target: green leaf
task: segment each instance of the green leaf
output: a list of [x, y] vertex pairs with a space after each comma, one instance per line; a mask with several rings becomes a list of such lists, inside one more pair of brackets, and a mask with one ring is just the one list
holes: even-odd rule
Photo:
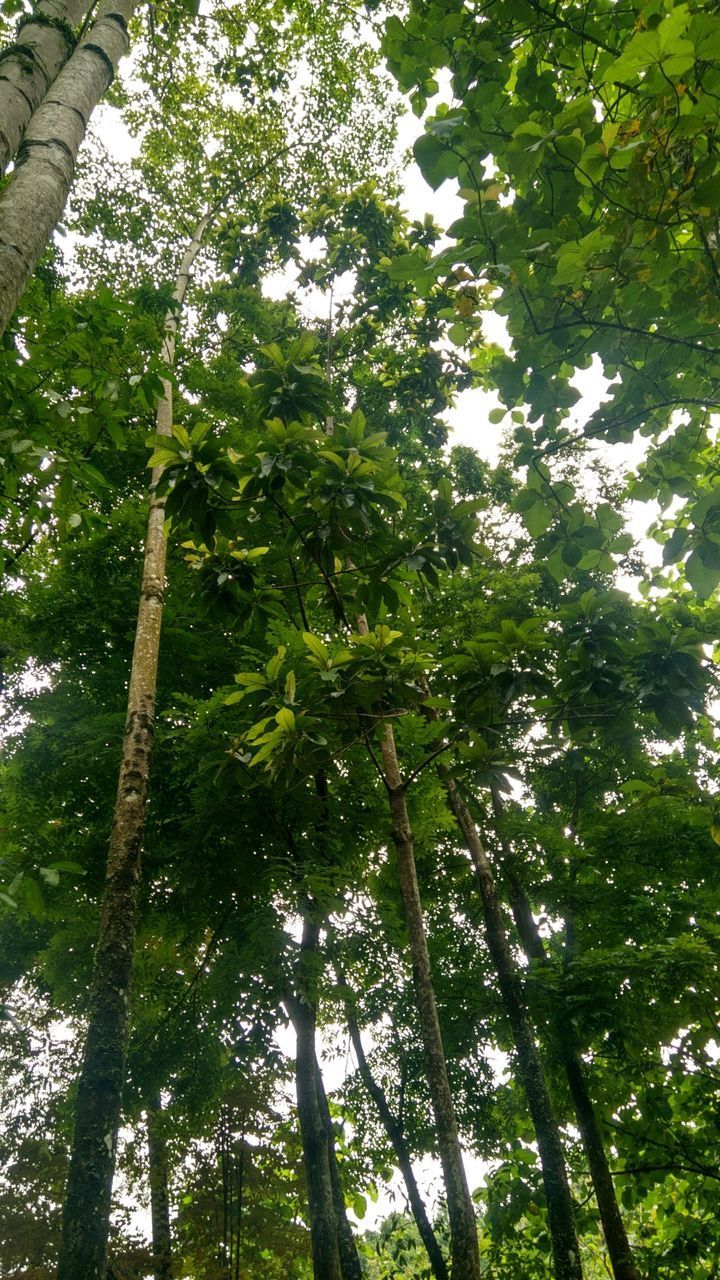
[[663, 548], [663, 564], [666, 565], [676, 563], [681, 559], [685, 550], [690, 534], [688, 529], [678, 526], [673, 532]]
[[522, 514], [524, 523], [528, 531], [533, 538], [538, 538], [550, 528], [555, 516], [554, 506], [550, 503], [545, 503], [541, 500], [526, 508]]
[[435, 191], [448, 179], [457, 177], [460, 160], [458, 156], [435, 134], [427, 132], [417, 139], [413, 149], [416, 160], [425, 179]]
[[256, 672], [242, 672], [237, 674], [234, 677], [235, 682], [245, 686], [248, 692], [254, 689], [263, 689], [267, 687], [267, 679], [262, 673]]
[[280, 645], [275, 654], [268, 662], [265, 669], [269, 681], [274, 681], [281, 669], [286, 655], [286, 646]]
[[147, 464], [149, 468], [164, 467], [177, 464], [179, 461], [178, 453], [167, 448], [163, 447], [155, 450], [151, 455]]
[[289, 708], [281, 708], [276, 714], [275, 719], [279, 727], [285, 733], [294, 733], [296, 725], [296, 720], [294, 712]]
[[699, 207], [707, 209], [712, 212], [717, 210], [720, 200], [720, 172], [709, 180], [699, 185], [695, 193], [695, 201]]
[[329, 652], [326, 645], [316, 636], [307, 632], [303, 632], [303, 640], [305, 644], [315, 657], [320, 661], [326, 663], [329, 657]]
[[720, 567], [712, 567], [706, 564], [702, 558], [700, 550], [696, 549], [690, 555], [685, 563], [685, 573], [688, 581], [694, 590], [701, 599], [707, 599], [715, 590], [720, 582]]
[[568, 565], [564, 558], [563, 553], [564, 548], [560, 544], [552, 553], [548, 559], [547, 563], [547, 567], [552, 577], [559, 583], [563, 581], [567, 576], [570, 570]]

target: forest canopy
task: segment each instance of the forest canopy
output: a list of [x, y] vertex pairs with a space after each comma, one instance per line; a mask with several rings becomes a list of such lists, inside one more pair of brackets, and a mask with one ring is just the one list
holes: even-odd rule
[[720, 553], [720, 12], [714, 0], [366, 0], [98, 0], [3, 0], [0, 30], [0, 1274], [14, 1280], [703, 1280], [720, 1275], [719, 697]]

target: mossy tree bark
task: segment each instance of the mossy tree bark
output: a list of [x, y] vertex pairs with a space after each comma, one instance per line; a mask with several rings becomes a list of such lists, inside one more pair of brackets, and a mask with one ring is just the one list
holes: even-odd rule
[[[74, 1137], [63, 1214], [58, 1280], [102, 1280], [105, 1274], [112, 1184], [124, 1081], [129, 1004], [142, 843], [148, 799], [151, 760], [154, 738], [156, 683], [165, 583], [166, 547], [163, 500], [154, 497], [150, 504], [138, 617], [131, 668], [124, 739], [103, 894], [93, 979], [89, 999], [88, 1026], [76, 1100]], [[190, 274], [212, 214], [202, 217], [182, 262], [174, 290], [174, 305], [167, 317], [161, 357], [168, 370], [173, 368], [178, 317], [188, 286]], [[172, 384], [166, 376], [156, 414], [157, 433], [168, 435], [172, 432]], [[153, 481], [159, 480], [160, 470], [154, 470]]]
[[33, 114], [77, 44], [76, 29], [88, 12], [90, 0], [40, 0], [35, 9], [20, 20], [15, 42], [0, 53], [0, 174], [4, 173], [15, 154]]
[[4, 332], [63, 211], [71, 188], [77, 156], [92, 112], [112, 81], [119, 61], [129, 46], [128, 27], [138, 0], [102, 0], [95, 20], [61, 70], [30, 119], [17, 155], [16, 167], [0, 197], [0, 335]]

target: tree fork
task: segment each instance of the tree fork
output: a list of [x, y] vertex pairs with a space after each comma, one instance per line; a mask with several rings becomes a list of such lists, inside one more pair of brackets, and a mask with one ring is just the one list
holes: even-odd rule
[[445, 789], [449, 804], [464, 838], [473, 864], [482, 902], [488, 948], [496, 970], [503, 1002], [511, 1027], [517, 1055], [518, 1072], [525, 1091], [538, 1143], [546, 1198], [556, 1280], [582, 1280], [583, 1274], [573, 1206], [566, 1172], [564, 1152], [546, 1081], [523, 996], [519, 976], [508, 940], [491, 868], [475, 823], [447, 766], [439, 764], [438, 772]]
[[[156, 682], [162, 617], [167, 544], [164, 529], [164, 501], [154, 496], [149, 509], [143, 573], [129, 687], [124, 740], [102, 902], [94, 971], [89, 1000], [88, 1026], [76, 1100], [73, 1144], [64, 1206], [57, 1280], [105, 1280], [111, 1195], [125, 1071], [129, 1005], [142, 844], [149, 789], [150, 766], [154, 739]], [[162, 350], [163, 363], [169, 371], [173, 367], [179, 310], [183, 304], [193, 266], [214, 211], [207, 212], [200, 221], [180, 267], [173, 295], [173, 307], [167, 315]], [[158, 434], [170, 435], [172, 431], [172, 384], [166, 376], [155, 416]], [[153, 470], [153, 484], [159, 480], [161, 468]]]

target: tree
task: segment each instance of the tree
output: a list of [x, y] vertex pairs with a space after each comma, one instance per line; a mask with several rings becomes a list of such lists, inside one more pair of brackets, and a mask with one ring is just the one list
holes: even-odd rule
[[[681, 516], [660, 522], [657, 531], [668, 566], [683, 562], [689, 584], [705, 599], [719, 583], [714, 487], [708, 467], [708, 424], [715, 405], [717, 270], [714, 221], [717, 48], [713, 7], [701, 3], [654, 11], [632, 6], [621, 15], [602, 2], [567, 9], [560, 15], [531, 0], [490, 19], [479, 7], [418, 1], [404, 23], [392, 15], [386, 25], [385, 49], [402, 89], [412, 90], [419, 111], [438, 90], [432, 73], [441, 66], [451, 69], [455, 105], [441, 104], [415, 145], [416, 158], [434, 189], [449, 178], [458, 183], [465, 201], [463, 215], [451, 228], [455, 243], [431, 262], [426, 255], [390, 268], [418, 277], [439, 271], [465, 300], [458, 340], [474, 343], [483, 307], [505, 316], [514, 355], [495, 347], [478, 348], [477, 375], [515, 416], [516, 463], [532, 470], [588, 441], [627, 442], [639, 433], [654, 444], [633, 495], [642, 500], [658, 495], [664, 510], [675, 492], [687, 501]], [[572, 381], [595, 357], [609, 383], [608, 394], [575, 426], [568, 419], [580, 396]], [[559, 544], [545, 538], [559, 580], [593, 551], [567, 528]], [[551, 490], [535, 482], [521, 506], [536, 537], [547, 530], [553, 505]], [[461, 279], [451, 273], [462, 262]]]
[[22, 149], [10, 180], [0, 196], [0, 334], [4, 332], [63, 211], [71, 188], [76, 158], [92, 111], [112, 81], [119, 60], [128, 48], [128, 28], [135, 7], [131, 0], [107, 0], [99, 9], [94, 22], [54, 81], [25, 127]]
[[[109, 851], [83, 1061], [79, 1079], [74, 1142], [64, 1210], [63, 1233], [58, 1276], [102, 1276], [105, 1265], [112, 1179], [125, 1071], [125, 1057], [140, 864], [154, 735], [157, 672], [165, 585], [166, 544], [163, 500], [153, 499], [150, 504], [138, 617], [130, 676], [123, 750]], [[166, 374], [156, 414], [158, 436], [171, 435], [173, 417], [171, 376], [175, 351], [175, 335], [190, 276], [212, 214], [207, 214], [197, 227], [179, 269], [173, 293], [173, 309], [168, 313], [162, 355]], [[159, 467], [153, 478], [156, 485], [162, 473]]]
[[[145, 439], [171, 389], [174, 421], [152, 441], [158, 538], [169, 582], [156, 662], [153, 783], [144, 800], [143, 873], [103, 926], [130, 925], [134, 956], [106, 973], [113, 999], [111, 1129], [123, 1118], [116, 1189], [97, 1219], [110, 1241], [108, 1273], [284, 1277], [383, 1275], [488, 1270], [516, 1280], [555, 1275], [696, 1280], [717, 1270], [717, 912], [714, 531], [713, 259], [714, 45], [706, 8], [550, 10], [515, 4], [490, 19], [473, 5], [414, 3], [407, 10], [278, 2], [196, 15], [160, 5], [133, 23], [133, 76], [113, 89], [109, 111], [137, 137], [135, 161], [112, 161], [91, 128], [64, 216], [73, 238], [48, 244], [0, 351], [4, 671], [0, 905], [2, 1021], [4, 1268], [48, 1278], [55, 1266], [75, 1097], [71, 1071], [88, 1027], [97, 1038], [97, 991], [88, 1001], [107, 838], [112, 825], [147, 493]], [[395, 113], [375, 41], [382, 25], [389, 63], [420, 117], [448, 82], [456, 100], [425, 119], [414, 151], [431, 184], [458, 179], [465, 215], [449, 229], [405, 219], [395, 204], [390, 150]], [[511, 417], [497, 466], [448, 443], [444, 412], [469, 385], [498, 396], [490, 425]], [[204, 210], [214, 210], [188, 291], [172, 378], [162, 334], [180, 320], [169, 283]], [[364, 1239], [351, 1226], [401, 1167], [415, 1222], [394, 1214]], [[667, 563], [654, 567], [634, 541], [628, 498], [667, 504], [649, 515]], [[616, 473], [611, 436], [633, 432], [642, 412], [647, 436], [631, 479]], [[577, 401], [576, 375], [592, 352], [610, 383], [600, 408]], [[448, 1194], [438, 1207], [422, 1196], [416, 1170], [443, 1154]], [[154, 1209], [153, 1248], [132, 1229], [130, 1202]], [[490, 306], [508, 325], [504, 350], [480, 339]], [[94, 1221], [74, 1157], [71, 1217]], [[468, 1195], [464, 1154], [482, 1159], [481, 1185]], [[35, 110], [28, 137], [73, 61], [69, 57]], [[127, 865], [139, 869], [139, 822]], [[78, 1134], [89, 1120], [81, 1089]]]
[[75, 30], [87, 14], [88, 6], [84, 0], [41, 0], [33, 14], [26, 14], [19, 22], [15, 43], [3, 51], [3, 75], [0, 84], [0, 117], [3, 122], [0, 143], [0, 171], [4, 172], [15, 154], [28, 124], [77, 42]]

